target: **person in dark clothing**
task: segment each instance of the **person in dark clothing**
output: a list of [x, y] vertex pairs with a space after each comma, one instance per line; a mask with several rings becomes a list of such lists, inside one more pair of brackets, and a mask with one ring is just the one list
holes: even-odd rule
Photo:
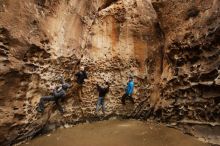
[[64, 80], [62, 76], [62, 85], [60, 89], [57, 89], [57, 88], [53, 90], [53, 94], [49, 96], [45, 96], [41, 97], [40, 101], [37, 108], [37, 111], [43, 113], [44, 111], [44, 105], [45, 101], [53, 101], [55, 102], [58, 109], [62, 114], [64, 111], [62, 107], [59, 102], [59, 100], [61, 100], [66, 96], [66, 92], [67, 90], [70, 86], [67, 82], [66, 84]]
[[85, 72], [84, 67], [81, 67], [79, 72], [78, 72], [75, 74], [76, 78], [76, 84], [77, 82], [76, 89], [78, 93], [78, 97], [80, 102], [82, 102], [82, 88], [85, 81], [84, 80], [88, 78], [87, 75], [86, 70]]
[[125, 105], [125, 102], [126, 98], [132, 102], [134, 105], [134, 101], [132, 97], [134, 86], [134, 84], [133, 77], [129, 77], [129, 81], [126, 88], [125, 93], [122, 97], [121, 100], [122, 104]]
[[106, 87], [100, 87], [97, 83], [97, 89], [99, 93], [99, 95], [96, 108], [96, 114], [97, 114], [100, 108], [100, 105], [102, 107], [102, 111], [105, 116], [105, 107], [104, 102], [106, 94], [109, 92], [109, 83], [108, 82], [104, 83], [106, 84]]

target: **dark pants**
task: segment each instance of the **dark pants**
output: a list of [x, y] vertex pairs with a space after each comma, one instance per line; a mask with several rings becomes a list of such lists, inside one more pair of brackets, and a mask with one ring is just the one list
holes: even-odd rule
[[127, 99], [130, 100], [134, 105], [134, 101], [131, 94], [130, 96], [126, 93], [122, 96], [121, 100], [122, 104], [125, 104], [125, 100]]
[[58, 109], [62, 114], [64, 112], [62, 107], [59, 102], [59, 98], [55, 98], [55, 97], [51, 95], [52, 96], [45, 96], [41, 97], [39, 104], [39, 107], [38, 107], [42, 113], [44, 110], [44, 105], [45, 101], [54, 101], [55, 102]]

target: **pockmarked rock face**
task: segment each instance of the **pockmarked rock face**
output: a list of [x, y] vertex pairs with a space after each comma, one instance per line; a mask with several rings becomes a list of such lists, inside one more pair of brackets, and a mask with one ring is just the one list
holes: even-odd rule
[[[21, 0], [17, 1], [11, 0], [0, 0], [0, 112], [0, 143], [7, 145], [38, 134], [43, 129], [49, 129], [63, 124], [76, 122], [93, 116], [98, 95], [95, 89], [96, 83], [103, 84], [105, 80], [110, 82], [110, 92], [107, 97], [106, 105], [107, 115], [120, 115], [141, 118], [150, 118], [159, 120], [163, 122], [179, 122], [186, 123], [190, 120], [209, 123], [219, 121], [219, 57], [219, 38], [220, 34], [219, 21], [219, 0], [190, 1], [174, 0], [85, 0]], [[53, 104], [49, 103], [43, 116], [36, 112], [36, 107], [41, 96], [48, 95], [55, 86], [59, 84], [60, 74], [73, 86], [68, 91], [68, 95], [62, 104], [66, 111], [62, 117]], [[81, 66], [85, 66], [88, 73], [88, 79], [83, 88], [83, 102], [78, 104], [75, 87], [75, 74]], [[129, 76], [135, 76], [135, 91], [134, 95], [135, 105], [122, 106], [119, 99], [123, 94]]]

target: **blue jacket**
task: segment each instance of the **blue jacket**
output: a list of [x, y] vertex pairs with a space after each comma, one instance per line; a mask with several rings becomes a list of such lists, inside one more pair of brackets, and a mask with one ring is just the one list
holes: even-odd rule
[[130, 95], [133, 94], [134, 85], [134, 81], [129, 81], [126, 89], [126, 93]]

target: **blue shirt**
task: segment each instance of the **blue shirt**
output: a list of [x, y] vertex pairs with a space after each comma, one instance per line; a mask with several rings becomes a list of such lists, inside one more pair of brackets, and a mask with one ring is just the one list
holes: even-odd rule
[[134, 81], [129, 81], [127, 87], [126, 93], [130, 95], [133, 93], [134, 85]]

